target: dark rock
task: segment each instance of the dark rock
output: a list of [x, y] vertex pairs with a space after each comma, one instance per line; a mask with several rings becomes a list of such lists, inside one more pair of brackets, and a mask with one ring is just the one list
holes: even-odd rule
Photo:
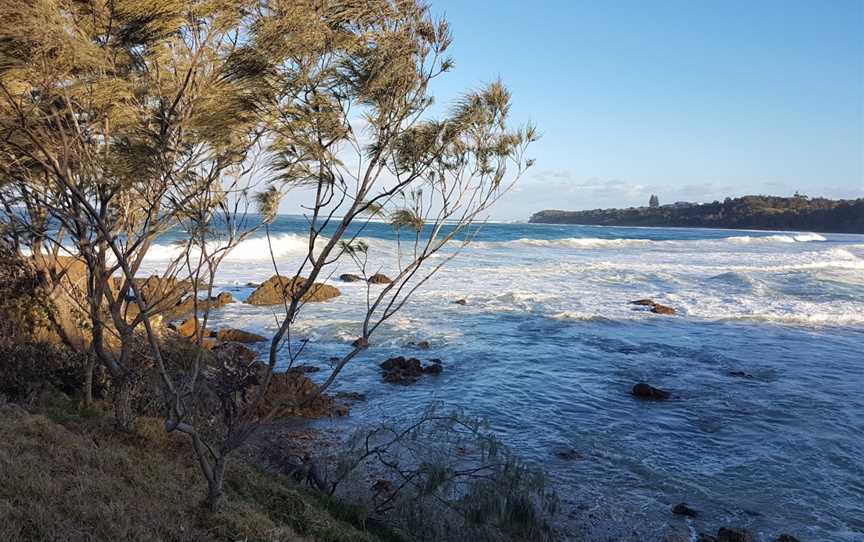
[[728, 376], [739, 378], [750, 379], [754, 379], [755, 377], [753, 375], [746, 373], [742, 371], [731, 371], [727, 372]]
[[336, 398], [344, 400], [353, 401], [366, 401], [366, 395], [361, 393], [355, 392], [339, 392], [335, 394]]
[[782, 534], [777, 538], [775, 542], [800, 542], [798, 539], [790, 535], [786, 534]]
[[341, 281], [346, 282], [357, 282], [362, 280], [363, 279], [359, 276], [354, 274], [349, 274], [345, 273], [347, 274], [343, 274], [339, 277]]
[[[283, 303], [290, 300], [306, 283], [306, 279], [302, 277], [295, 277], [291, 278], [275, 275], [255, 289], [246, 302], [253, 305], [274, 305]], [[300, 298], [304, 302], [315, 302], [328, 300], [339, 296], [341, 292], [336, 287], [320, 283], [316, 283]]]
[[440, 374], [443, 370], [442, 364], [438, 363], [434, 363], [423, 367], [423, 372], [426, 374], [436, 375]]
[[584, 457], [579, 452], [571, 448], [559, 450], [555, 452], [556, 457], [561, 458], [559, 459], [570, 461], [582, 459]]
[[672, 514], [694, 518], [698, 515], [697, 511], [691, 508], [685, 503], [681, 503], [674, 506], [672, 510]]
[[717, 542], [717, 539], [713, 536], [709, 535], [705, 533], [700, 533], [698, 537], [697, 542]]
[[639, 398], [657, 400], [665, 400], [671, 398], [671, 393], [667, 391], [657, 388], [651, 386], [646, 383], [638, 383], [632, 387], [632, 395]]
[[380, 364], [383, 373], [383, 378], [385, 382], [405, 385], [413, 384], [421, 375], [426, 374], [436, 375], [442, 373], [443, 367], [440, 362], [423, 367], [417, 358], [407, 358], [400, 356], [386, 360]]
[[363, 349], [368, 348], [369, 344], [368, 340], [362, 337], [359, 338], [352, 342], [352, 347], [360, 349]]
[[656, 303], [654, 300], [650, 299], [642, 299], [638, 300], [632, 301], [629, 303], [635, 305], [640, 306], [644, 306], [653, 307]]
[[373, 284], [388, 284], [392, 282], [390, 278], [385, 275], [377, 273], [368, 278], [368, 283]]
[[395, 492], [396, 488], [394, 484], [388, 480], [384, 479], [379, 479], [372, 485], [371, 489], [375, 492], [376, 496], [379, 495], [383, 495], [388, 496]]
[[428, 340], [424, 340], [417, 343], [416, 342], [416, 347], [420, 349], [426, 350], [430, 348], [430, 344]]
[[721, 527], [718, 531], [716, 538], [717, 542], [754, 542], [754, 539], [750, 531], [743, 529]]
[[467, 300], [463, 299], [459, 299], [457, 300], [452, 303], [463, 306], [466, 305], [467, 305]]

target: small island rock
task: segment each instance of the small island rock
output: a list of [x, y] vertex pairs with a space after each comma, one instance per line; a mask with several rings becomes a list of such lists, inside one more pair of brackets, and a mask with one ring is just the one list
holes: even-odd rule
[[646, 383], [638, 383], [632, 387], [632, 395], [639, 398], [655, 400], [665, 400], [671, 398], [671, 393], [667, 391], [651, 386]]

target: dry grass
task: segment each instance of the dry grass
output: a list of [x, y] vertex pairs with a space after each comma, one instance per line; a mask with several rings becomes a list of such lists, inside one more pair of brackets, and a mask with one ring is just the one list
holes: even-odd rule
[[110, 418], [99, 412], [80, 412], [73, 402], [60, 398], [53, 404], [31, 413], [13, 405], [0, 406], [0, 519], [0, 540], [56, 541], [208, 541], [212, 540], [251, 541], [376, 541], [376, 537], [334, 517], [333, 512], [346, 518], [348, 512], [331, 503], [289, 486], [278, 476], [238, 462], [233, 463], [226, 485], [229, 499], [218, 513], [207, 513], [200, 504], [205, 488], [186, 440], [165, 434], [155, 419], [140, 419], [133, 435], [120, 435], [111, 429]]

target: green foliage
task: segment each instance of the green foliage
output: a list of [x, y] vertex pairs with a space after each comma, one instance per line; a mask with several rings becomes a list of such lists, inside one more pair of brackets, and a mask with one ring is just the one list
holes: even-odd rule
[[791, 198], [763, 196], [749, 196], [710, 203], [649, 208], [611, 209], [573, 212], [565, 211], [541, 211], [531, 217], [531, 222], [552, 223], [569, 223], [602, 225], [696, 227], [783, 230], [798, 230], [822, 232], [864, 233], [864, 199], [850, 200], [831, 200], [824, 198], [807, 198], [799, 195]]

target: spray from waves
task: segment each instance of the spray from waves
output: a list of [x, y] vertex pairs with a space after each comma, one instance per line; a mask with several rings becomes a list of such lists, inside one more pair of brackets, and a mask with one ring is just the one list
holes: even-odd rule
[[819, 242], [826, 241], [826, 238], [818, 234], [812, 233], [804, 233], [806, 234], [786, 235], [752, 236], [734, 236], [726, 238], [725, 241], [733, 243], [743, 244], [762, 243], [785, 243], [808, 242]]
[[[308, 237], [292, 234], [279, 234], [271, 237], [270, 244], [266, 237], [254, 237], [244, 240], [231, 250], [224, 259], [228, 261], [268, 261], [271, 257], [271, 246], [273, 254], [277, 259], [288, 256], [304, 254], [308, 248]], [[178, 244], [173, 243], [169, 244], [154, 244], [147, 253], [147, 260], [156, 261], [166, 261], [171, 260], [181, 255], [183, 248]], [[219, 242], [208, 243], [208, 249], [211, 253], [223, 246]], [[318, 243], [327, 242], [327, 238], [318, 238]]]

